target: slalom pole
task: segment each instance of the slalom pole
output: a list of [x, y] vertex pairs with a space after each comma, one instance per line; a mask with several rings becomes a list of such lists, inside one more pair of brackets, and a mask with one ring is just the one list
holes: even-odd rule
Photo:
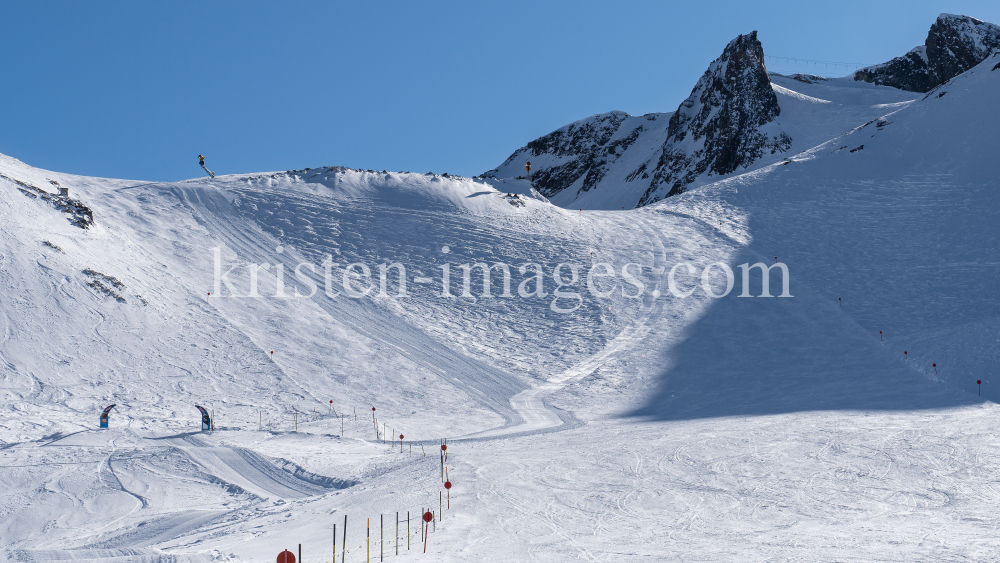
[[346, 532], [347, 520], [347, 516], [345, 513], [344, 523], [343, 538], [342, 545], [343, 543], [342, 558], [342, 563], [345, 563], [346, 555]]
[[424, 522], [423, 532], [424, 548], [424, 553], [426, 553], [428, 536], [429, 536], [429, 530], [427, 528], [432, 517], [429, 511], [422, 514], [422, 519]]
[[410, 548], [410, 514], [408, 510], [407, 512], [407, 550], [411, 549]]
[[380, 561], [384, 561], [384, 515], [380, 514]]
[[336, 523], [334, 523], [333, 526], [333, 554], [332, 563], [336, 563]]
[[366, 537], [367, 557], [367, 563], [370, 563], [370, 518], [368, 518], [367, 521]]
[[398, 557], [399, 545], [399, 540], [398, 536], [399, 532], [399, 513], [397, 510], [396, 517], [396, 523], [395, 542], [396, 554]]

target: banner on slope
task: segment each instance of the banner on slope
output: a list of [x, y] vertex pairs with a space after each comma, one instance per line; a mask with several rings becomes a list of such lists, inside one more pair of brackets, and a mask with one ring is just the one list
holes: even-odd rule
[[106, 407], [100, 416], [100, 428], [109, 428], [109, 414], [112, 409], [117, 405], [113, 404]]
[[202, 422], [201, 431], [211, 431], [211, 418], [208, 412], [204, 407], [198, 405], [194, 405], [198, 408], [202, 415]]

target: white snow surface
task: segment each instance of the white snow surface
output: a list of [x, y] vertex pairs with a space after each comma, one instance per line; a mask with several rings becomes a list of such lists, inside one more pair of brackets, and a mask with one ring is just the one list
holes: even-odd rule
[[[337, 167], [159, 183], [81, 177], [38, 169], [0, 156], [0, 368], [4, 398], [0, 415], [0, 551], [8, 561], [272, 561], [281, 550], [302, 548], [305, 561], [330, 561], [335, 523], [338, 559], [346, 515], [348, 561], [366, 561], [366, 520], [371, 519], [371, 556], [394, 560], [477, 561], [986, 561], [999, 552], [1000, 450], [997, 370], [1000, 365], [1000, 204], [997, 160], [998, 55], [923, 97], [845, 80], [811, 84], [777, 78], [781, 125], [796, 143], [781, 159], [638, 210], [622, 211], [632, 194], [607, 195], [568, 210], [531, 196], [525, 182], [355, 170]], [[776, 260], [788, 265], [792, 298], [742, 297], [741, 264]], [[692, 295], [678, 299], [668, 289], [668, 272], [683, 260], [700, 270], [719, 261], [736, 271], [732, 293], [716, 300], [681, 266], [676, 281]], [[54, 193], [56, 181], [93, 210], [95, 226], [80, 230], [27, 185]], [[463, 297], [461, 263], [510, 264], [512, 297], [505, 297], [495, 270], [491, 297], [482, 296], [482, 276], [475, 272]], [[553, 269], [560, 263], [579, 265], [580, 308], [564, 314], [578, 300], [554, 295]], [[346, 296], [341, 275], [350, 262], [368, 265], [375, 288], [364, 298]], [[520, 297], [521, 264], [543, 266], [546, 297]], [[441, 462], [432, 460], [447, 437], [451, 508], [439, 513]], [[596, 281], [604, 299], [586, 292], [592, 263], [609, 263], [617, 276]], [[379, 293], [379, 263], [405, 265], [408, 295], [401, 297], [395, 268]], [[438, 516], [424, 556], [416, 517], [427, 506]], [[249, 297], [249, 263], [264, 264], [257, 297]], [[200, 432], [197, 403], [215, 414], [215, 432]], [[323, 260], [334, 263], [334, 298], [323, 290]], [[406, 437], [402, 446], [375, 438], [372, 405], [381, 431]], [[215, 284], [215, 248], [234, 288]], [[114, 402], [110, 429], [97, 429], [99, 411]], [[394, 542], [396, 512], [405, 520], [398, 557]], [[721, 293], [726, 283], [716, 267], [707, 289]], [[448, 263], [452, 296], [442, 296], [442, 265]], [[628, 263], [643, 289], [626, 282], [620, 272]], [[413, 518], [406, 550], [406, 512]]]

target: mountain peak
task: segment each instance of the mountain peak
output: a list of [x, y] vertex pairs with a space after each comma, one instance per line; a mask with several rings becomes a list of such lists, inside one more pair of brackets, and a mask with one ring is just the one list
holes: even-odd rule
[[731, 40], [718, 59], [713, 61], [693, 89], [670, 119], [667, 139], [663, 145], [648, 188], [640, 201], [640, 206], [682, 192], [701, 175], [724, 175], [748, 166], [767, 152], [788, 150], [792, 139], [783, 133], [773, 138], [758, 129], [773, 121], [781, 112], [764, 63], [764, 51], [755, 31]]
[[924, 44], [913, 49], [907, 54], [884, 63], [859, 70], [854, 75], [855, 80], [890, 86], [909, 91], [925, 92], [975, 66], [1000, 47], [1000, 26], [968, 16], [942, 13], [931, 26]]

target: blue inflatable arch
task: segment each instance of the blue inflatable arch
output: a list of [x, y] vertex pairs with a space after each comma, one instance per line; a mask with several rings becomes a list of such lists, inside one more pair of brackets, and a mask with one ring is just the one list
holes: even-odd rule
[[100, 416], [100, 428], [109, 428], [109, 414], [112, 409], [117, 405], [113, 404], [106, 407], [103, 411]]
[[201, 431], [212, 431], [212, 421], [207, 409], [198, 405], [194, 405], [198, 408], [202, 415], [202, 420]]

